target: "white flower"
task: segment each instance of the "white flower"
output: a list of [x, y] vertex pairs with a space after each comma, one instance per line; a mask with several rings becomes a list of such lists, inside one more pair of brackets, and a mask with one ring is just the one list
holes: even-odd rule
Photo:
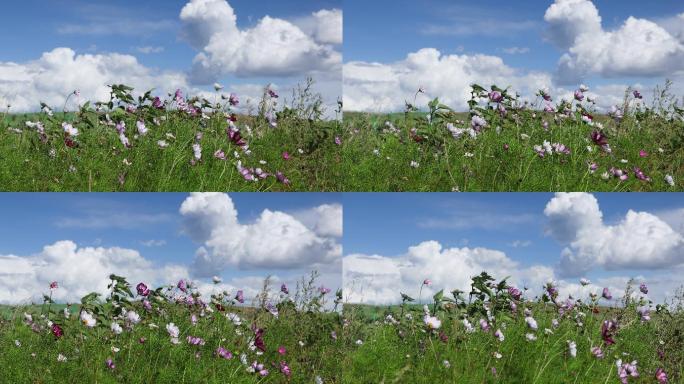
[[148, 130], [145, 125], [144, 121], [138, 120], [136, 123], [137, 128], [140, 135], [143, 136], [148, 132]]
[[374, 155], [376, 156], [380, 156], [380, 151], [378, 149], [374, 149], [373, 152]]
[[115, 346], [112, 346], [111, 349], [112, 352], [115, 353], [119, 352], [120, 350], [121, 349]]
[[195, 159], [200, 161], [202, 153], [201, 152], [201, 147], [198, 143], [194, 143], [192, 146], [193, 151]]
[[133, 324], [137, 324], [139, 323], [141, 319], [139, 315], [134, 311], [130, 311], [126, 312], [126, 318], [129, 323]]
[[502, 354], [498, 352], [494, 352], [493, 355], [496, 359], [500, 359], [502, 358]]
[[567, 340], [568, 345], [569, 353], [573, 358], [575, 358], [577, 354], [577, 347], [575, 342], [570, 340]]
[[224, 88], [221, 84], [217, 83], [214, 83], [213, 86], [216, 92], [217, 90], [217, 92], [223, 89]]
[[505, 338], [504, 335], [500, 329], [497, 329], [497, 330], [494, 335], [500, 342], [503, 342]]
[[469, 152], [465, 152], [464, 157], [470, 158], [474, 157], [474, 154]]
[[589, 280], [585, 278], [581, 278], [580, 280], [580, 284], [583, 286], [586, 286], [590, 284], [590, 280]]
[[15, 340], [15, 346], [20, 347], [21, 347], [21, 342], [19, 340]]
[[359, 345], [363, 345], [363, 341], [359, 339], [357, 339], [355, 343], [355, 344], [361, 346]]
[[546, 335], [550, 335], [554, 333], [551, 329], [547, 328], [545, 328], [544, 331]]
[[315, 384], [323, 384], [323, 381], [321, 377], [320, 376], [316, 376], [315, 379]]
[[441, 326], [441, 321], [437, 317], [426, 314], [423, 319], [424, 323], [428, 326], [429, 329], [439, 329]]
[[665, 176], [665, 180], [667, 184], [671, 186], [675, 186], [675, 182], [674, 181], [673, 176], [672, 176], [668, 174]]
[[552, 324], [553, 328], [557, 328], [559, 327], [559, 323], [557, 319], [553, 318], [555, 319], [552, 319]]
[[86, 311], [82, 311], [80, 317], [81, 322], [86, 326], [90, 328], [91, 328], [95, 327], [97, 322], [95, 318], [94, 318], [92, 314]]
[[526, 335], [526, 339], [529, 341], [533, 341], [537, 340], [537, 339], [536, 335], [535, 335], [531, 333], [527, 333]]
[[526, 140], [530, 138], [530, 136], [524, 133], [523, 133], [519, 136], [521, 136], [521, 139]]
[[[301, 347], [302, 347], [306, 344], [304, 342], [300, 340], [298, 343], [300, 346]], [[358, 341], [360, 341], [359, 339]]]
[[241, 318], [235, 313], [230, 312], [232, 313], [227, 313], [226, 316], [235, 326], [240, 326], [242, 323]]
[[160, 148], [164, 148], [168, 147], [169, 144], [164, 140], [159, 140], [158, 139], [157, 144]]
[[169, 323], [166, 325], [166, 329], [168, 333], [171, 338], [171, 342], [174, 344], [178, 344], [179, 342], [178, 338], [179, 336], [179, 328], [173, 323]]
[[110, 327], [112, 332], [117, 335], [121, 334], [123, 331], [122, 327], [117, 323], [116, 322], [112, 322]]
[[538, 329], [538, 325], [536, 321], [533, 317], [529, 316], [528, 315], [525, 319], [526, 322], [529, 328], [533, 330], [537, 330]]
[[624, 164], [628, 163], [628, 160], [626, 159], [621, 159], [620, 162], [622, 163], [626, 163]]
[[66, 362], [67, 360], [66, 355], [65, 357], [62, 353], [58, 354], [57, 359], [58, 362]]
[[413, 159], [410, 163], [410, 166], [414, 168], [418, 168], [419, 167], [419, 163], [417, 161], [413, 161]]
[[475, 330], [473, 326], [468, 320], [467, 318], [464, 318], [462, 321], [463, 324], [467, 333], [471, 333], [475, 332]]
[[65, 307], [63, 310], [63, 315], [65, 319], [69, 319], [70, 315], [70, 313], [68, 309], [68, 308]]
[[448, 360], [444, 360], [442, 363], [445, 368], [449, 369], [451, 366], [450, 362]]

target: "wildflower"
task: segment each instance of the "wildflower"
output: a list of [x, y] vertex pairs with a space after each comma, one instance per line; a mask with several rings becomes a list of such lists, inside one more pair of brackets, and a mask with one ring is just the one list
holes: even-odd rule
[[590, 284], [590, 280], [589, 280], [585, 278], [581, 278], [580, 280], [580, 284], [583, 286], [586, 286]]
[[229, 360], [233, 358], [233, 354], [228, 350], [220, 346], [219, 346], [216, 351], [216, 355], [227, 360]]
[[285, 295], [289, 294], [289, 292], [288, 288], [284, 282], [283, 284], [282, 284], [280, 289], [282, 293], [287, 294]]
[[51, 326], [51, 331], [54, 336], [58, 339], [62, 337], [63, 335], [63, 330], [58, 324], [54, 323]]
[[638, 90], [634, 90], [633, 93], [634, 98], [637, 99], [642, 99], [643, 97]]
[[216, 92], [217, 92], [223, 89], [224, 88], [221, 84], [217, 83], [214, 83], [213, 86]]
[[201, 152], [201, 147], [199, 143], [194, 143], [192, 146], [194, 158], [199, 161], [201, 158], [202, 153]]
[[121, 349], [115, 346], [113, 346], [112, 345], [111, 350], [114, 353], [118, 353], [120, 350]]
[[574, 97], [576, 100], [581, 102], [584, 98], [583, 90], [579, 89], [574, 91]]
[[596, 346], [591, 348], [591, 352], [596, 358], [601, 359], [604, 357], [604, 354], [600, 347], [599, 347]]
[[488, 323], [485, 319], [480, 319], [479, 322], [480, 328], [484, 331], [486, 332], [490, 330], [490, 327]]
[[474, 130], [478, 131], [487, 126], [487, 123], [485, 119], [480, 116], [476, 115], [473, 115], [471, 119], [471, 126]]
[[519, 289], [512, 286], [509, 286], [508, 288], [508, 292], [511, 296], [512, 298], [516, 300], [520, 300], [522, 296], [522, 292]]
[[186, 339], [189, 344], [194, 345], [205, 345], [205, 341], [202, 338], [189, 335], [188, 335]]
[[115, 364], [111, 358], [108, 358], [105, 363], [108, 368], [113, 370], [114, 369], [116, 368]]
[[239, 100], [237, 95], [233, 93], [231, 93], [229, 97], [229, 104], [232, 106], [236, 106], [239, 104]]
[[157, 143], [158, 146], [163, 149], [164, 148], [168, 147], [169, 144], [164, 140], [158, 140]]
[[218, 276], [214, 276], [213, 275], [212, 280], [214, 284], [218, 284], [222, 282], [222, 279]]
[[140, 283], [136, 285], [136, 288], [138, 295], [143, 296], [148, 296], [150, 291], [149, 290], [147, 286], [142, 282], [140, 282]]
[[264, 352], [266, 348], [265, 343], [263, 338], [264, 330], [260, 328], [255, 328], [254, 331], [255, 336], [254, 337], [254, 344], [258, 350], [259, 349], [262, 352]]
[[363, 341], [359, 339], [357, 339], [355, 343], [355, 344], [361, 346], [359, 345], [363, 345]]
[[152, 106], [157, 109], [162, 109], [164, 108], [164, 104], [160, 98], [159, 97], [155, 97], [152, 102]]
[[419, 163], [417, 161], [413, 161], [413, 159], [410, 163], [410, 166], [414, 168], [418, 168], [419, 167]]
[[112, 322], [110, 327], [112, 332], [117, 335], [121, 334], [123, 331], [122, 327], [117, 323], [116, 322]]
[[19, 340], [15, 340], [15, 342], [14, 342], [16, 347], [21, 347], [21, 342]]
[[231, 313], [226, 314], [226, 317], [236, 326], [240, 326], [242, 323], [241, 318], [236, 314], [231, 312]]
[[220, 160], [226, 160], [227, 158], [227, 157], [224, 151], [220, 149], [219, 149], [214, 152], [214, 157]]
[[655, 377], [659, 384], [667, 384], [668, 382], [668, 378], [665, 372], [662, 368], [658, 368], [656, 371]]
[[612, 320], [605, 320], [602, 324], [601, 331], [602, 339], [606, 345], [611, 345], [615, 343], [613, 336], [617, 330], [617, 323]]
[[236, 294], [235, 299], [236, 300], [240, 303], [244, 303], [244, 294], [242, 290], [238, 290]]
[[425, 314], [423, 321], [427, 325], [428, 329], [437, 329], [441, 327], [441, 320], [434, 316], [430, 316], [429, 314]]
[[529, 341], [533, 341], [537, 340], [537, 339], [536, 335], [535, 335], [531, 333], [527, 333], [526, 335], [526, 339]]
[[488, 94], [490, 100], [493, 102], [499, 103], [500, 102], [503, 100], [503, 96], [500, 92], [496, 91], [493, 91]]
[[57, 360], [59, 362], [65, 362], [67, 361], [67, 357], [60, 353], [59, 355], [58, 353]]
[[673, 187], [675, 186], [675, 183], [673, 177], [671, 175], [667, 174], [665, 177], [665, 182], [669, 185]]
[[463, 324], [465, 329], [466, 333], [473, 333], [475, 330], [473, 326], [468, 320], [467, 318], [464, 318], [462, 321]]
[[575, 342], [570, 340], [567, 340], [569, 353], [571, 357], [575, 358], [577, 354], [577, 347]]
[[645, 175], [643, 171], [638, 167], [634, 167], [634, 173], [636, 178], [643, 181], [651, 181], [651, 178]]
[[650, 314], [650, 310], [647, 308], [642, 308], [638, 310], [639, 315], [642, 322], [647, 322], [651, 320]]
[[86, 311], [82, 311], [80, 315], [80, 319], [82, 323], [86, 326], [90, 328], [92, 328], [96, 326], [96, 320], [90, 312]]
[[168, 333], [171, 338], [171, 342], [174, 344], [178, 344], [179, 330], [179, 328], [173, 323], [169, 323], [166, 325], [166, 329]]
[[139, 119], [136, 123], [136, 126], [140, 135], [143, 136], [148, 132], [148, 129], [147, 129], [144, 121], [140, 120]]
[[55, 281], [54, 281], [50, 283], [49, 287], [52, 291], [53, 290], [58, 288], [58, 283]]
[[648, 294], [648, 288], [645, 283], [641, 283], [639, 287], [640, 292], [644, 294]]
[[612, 296], [608, 288], [606, 286], [602, 291], [602, 297], [606, 299], [607, 300], [611, 300], [612, 298]]
[[423, 285], [427, 286], [431, 285], [432, 281], [431, 283], [431, 280], [426, 278], [425, 280], [424, 278]]
[[143, 308], [148, 311], [150, 311], [152, 309], [150, 301], [146, 300], [143, 300]]
[[505, 338], [504, 335], [500, 329], [497, 329], [494, 335], [500, 342], [503, 342]]
[[278, 347], [278, 350], [277, 350], [280, 355], [285, 355], [286, 353], [286, 348], [282, 345]]
[[280, 369], [281, 371], [284, 375], [289, 377], [291, 375], [291, 371], [289, 366], [288, 366], [286, 362], [282, 361], [280, 363]]
[[536, 321], [533, 317], [529, 316], [528, 315], [525, 319], [525, 321], [528, 327], [531, 329], [536, 331], [538, 329], [538, 325]]
[[630, 363], [623, 363], [622, 360], [616, 360], [616, 364], [618, 368], [618, 375], [622, 384], [628, 384], [628, 377], [638, 377], [639, 375], [637, 369], [637, 361], [633, 361]]
[[593, 131], [590, 136], [592, 141], [597, 145], [602, 147], [608, 144], [607, 139], [607, 137], [601, 132], [597, 130]]
[[337, 135], [334, 140], [335, 144], [339, 146], [340, 144], [341, 146], [342, 142], [341, 140]]
[[644, 150], [640, 150], [639, 152], [639, 156], [642, 157], [647, 157], [648, 155], [648, 153]]
[[187, 291], [187, 283], [184, 279], [180, 279], [177, 284], [177, 288], [179, 288], [182, 292], [186, 293]]
[[146, 338], [144, 337], [140, 337], [138, 341], [139, 341], [140, 344], [144, 344], [146, 342]]
[[326, 287], [322, 285], [318, 288], [320, 294], [324, 295], [331, 292], [331, 289]]

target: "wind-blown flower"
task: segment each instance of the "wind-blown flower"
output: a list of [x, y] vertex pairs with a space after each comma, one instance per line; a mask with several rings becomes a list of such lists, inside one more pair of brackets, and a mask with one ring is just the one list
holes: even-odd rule
[[236, 106], [239, 104], [239, 100], [238, 96], [234, 93], [231, 93], [229, 97], [229, 104], [232, 106]]
[[233, 358], [233, 354], [228, 350], [220, 346], [219, 346], [216, 351], [217, 356], [218, 356], [227, 360], [231, 360]]
[[218, 284], [222, 282], [222, 279], [218, 276], [214, 276], [212, 277], [212, 281], [214, 284]]
[[117, 323], [116, 322], [112, 322], [110, 328], [112, 332], [116, 335], [118, 335], [122, 333], [123, 332], [123, 328]]
[[137, 284], [136, 288], [138, 295], [143, 296], [148, 296], [150, 291], [149, 290], [147, 286], [143, 282], [139, 282], [141, 283]]
[[638, 310], [639, 315], [642, 322], [647, 322], [651, 320], [650, 314], [650, 310], [647, 308], [642, 308]]
[[487, 123], [485, 119], [478, 115], [473, 115], [471, 119], [471, 126], [474, 130], [479, 131], [483, 128], [487, 126]]
[[495, 337], [501, 342], [503, 342], [505, 339], [503, 332], [499, 329], [497, 329], [494, 334]]
[[574, 91], [574, 97], [576, 100], [581, 102], [584, 98], [585, 97], [582, 90], [580, 89]]
[[57, 281], [54, 281], [50, 283], [49, 287], [52, 291], [53, 290], [58, 288], [58, 284]]
[[194, 345], [205, 345], [205, 341], [202, 338], [189, 335], [188, 335], [186, 339], [189, 344]]
[[643, 181], [651, 181], [651, 178], [645, 175], [643, 171], [638, 167], [634, 167], [634, 169], [633, 170], [636, 178]]
[[282, 293], [287, 294], [285, 295], [289, 294], [289, 292], [288, 288], [284, 282], [283, 284], [282, 284], [280, 289]]
[[96, 320], [90, 312], [84, 310], [84, 311], [81, 312], [80, 317], [81, 322], [86, 326], [90, 328], [92, 328], [96, 326], [97, 322]]
[[184, 279], [180, 279], [177, 284], [177, 288], [179, 288], [182, 292], [186, 293], [187, 291], [187, 283]]
[[133, 325], [138, 324], [141, 320], [140, 315], [136, 312], [132, 310], [128, 311], [127, 311], [125, 316], [127, 321], [129, 325]]
[[179, 333], [179, 328], [173, 323], [167, 323], [166, 328], [167, 332], [171, 338], [171, 342], [174, 344], [178, 344], [179, 340], [178, 341]]
[[591, 348], [591, 352], [596, 358], [601, 359], [604, 357], [604, 354], [600, 347], [596, 346]]
[[490, 100], [493, 102], [499, 103], [500, 102], [503, 100], [503, 96], [500, 92], [496, 91], [493, 91], [488, 94]]
[[634, 98], [637, 99], [641, 99], [644, 97], [641, 94], [638, 90], [634, 90], [633, 93]]
[[608, 288], [606, 287], [604, 287], [602, 291], [602, 297], [607, 300], [611, 300], [612, 298], [612, 296]]
[[423, 320], [427, 327], [432, 330], [433, 329], [439, 329], [441, 326], [441, 320], [440, 320], [435, 316], [431, 316], [428, 314], [426, 314]]
[[136, 123], [137, 128], [140, 135], [143, 136], [148, 132], [148, 129], [147, 129], [144, 121], [140, 120], [139, 119]]
[[617, 323], [613, 320], [605, 320], [602, 324], [601, 331], [601, 335], [603, 340], [606, 345], [610, 345], [615, 344], [615, 340], [612, 338], [617, 330]]
[[488, 323], [485, 319], [481, 318], [479, 321], [480, 328], [484, 331], [486, 332], [490, 330], [490, 327]]
[[665, 182], [672, 187], [676, 186], [672, 175], [667, 174], [665, 177]]
[[583, 286], [586, 286], [590, 284], [590, 280], [589, 280], [585, 278], [581, 278], [580, 280], [580, 284]]
[[236, 300], [240, 303], [244, 303], [244, 295], [243, 290], [238, 290], [236, 294], [235, 299]]
[[656, 371], [655, 377], [659, 384], [667, 384], [668, 382], [668, 378], [666, 373], [662, 368], [658, 368]]
[[62, 337], [63, 335], [63, 329], [58, 324], [54, 323], [53, 323], [51, 327], [51, 331], [54, 336], [58, 339]]
[[637, 362], [636, 360], [629, 363], [623, 363], [622, 360], [617, 360], [616, 364], [618, 368], [618, 375], [622, 384], [628, 384], [628, 377], [638, 377], [639, 375], [637, 369]]
[[520, 300], [522, 296], [522, 291], [516, 287], [510, 286], [507, 289], [512, 298], [516, 300]]
[[533, 330], [537, 330], [538, 329], [538, 325], [536, 321], [533, 317], [529, 316], [527, 316], [526, 318], [525, 316], [525, 321], [528, 327]]
[[108, 368], [112, 370], [113, 370], [117, 367], [111, 358], [108, 358], [105, 363]]
[[593, 131], [590, 136], [592, 141], [597, 145], [602, 147], [608, 144], [606, 135], [603, 133], [597, 130]]
[[645, 283], [641, 283], [639, 287], [640, 292], [644, 294], [648, 294], [648, 288], [646, 284]]

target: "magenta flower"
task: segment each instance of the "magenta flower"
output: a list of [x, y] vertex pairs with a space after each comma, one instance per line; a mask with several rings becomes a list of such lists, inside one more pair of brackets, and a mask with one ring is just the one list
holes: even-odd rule
[[596, 358], [601, 359], [604, 357], [604, 354], [600, 347], [592, 347], [591, 350], [592, 356], [593, 354]]
[[63, 335], [63, 330], [58, 324], [54, 323], [53, 323], [51, 327], [51, 331], [54, 336], [58, 339], [62, 337]]
[[260, 328], [254, 328], [254, 334], [255, 332], [254, 341], [254, 346], [258, 349], [263, 352], [265, 352], [266, 348], [265, 343], [263, 338], [264, 330]]
[[668, 382], [668, 378], [665, 371], [661, 368], [658, 368], [656, 371], [655, 377], [657, 380], [659, 384], [667, 384]]
[[52, 289], [57, 289], [58, 287], [58, 283], [56, 281], [52, 281], [54, 282], [51, 282], [49, 288]]
[[508, 293], [510, 294], [512, 298], [516, 300], [520, 300], [522, 295], [522, 292], [518, 289], [512, 286], [509, 286], [508, 289]]
[[281, 292], [285, 294], [289, 294], [289, 292], [288, 288], [285, 283], [283, 283], [280, 288]]
[[277, 98], [279, 97], [277, 93], [271, 89], [269, 87], [268, 92], [269, 96], [272, 98]]
[[219, 346], [216, 351], [217, 356], [218, 356], [227, 360], [229, 360], [233, 358], [233, 354], [228, 350], [220, 346]]
[[146, 342], [146, 338], [144, 337], [140, 337], [138, 341], [139, 341], [140, 344], [144, 344]]
[[643, 171], [638, 167], [634, 167], [633, 172], [634, 170], [635, 177], [640, 180], [650, 182], [651, 180], [651, 178], [645, 175]]
[[112, 359], [110, 358], [105, 361], [107, 367], [112, 370], [116, 368], [116, 366]]
[[643, 97], [638, 90], [634, 90], [633, 93], [634, 98], [637, 99], [642, 99]]
[[601, 331], [602, 339], [606, 345], [611, 345], [616, 343], [613, 337], [617, 330], [617, 323], [612, 320], [605, 320], [602, 324]]
[[480, 319], [479, 322], [479, 324], [482, 330], [485, 331], [485, 332], [490, 330], [490, 327], [488, 323], [485, 319]]
[[237, 95], [235, 93], [231, 93], [229, 97], [229, 104], [232, 106], [236, 106], [239, 104], [239, 100]]
[[183, 279], [182, 279], [178, 281], [177, 286], [183, 293], [187, 292], [187, 282]]
[[319, 287], [319, 291], [323, 296], [331, 291], [331, 289], [326, 287], [322, 285]]
[[289, 160], [290, 158], [290, 154], [286, 151], [285, 150], [282, 154], [282, 158], [285, 160]]
[[429, 279], [424, 279], [423, 284], [423, 285], [427, 286], [431, 285], [431, 280]]
[[187, 339], [188, 343], [192, 345], [205, 345], [205, 341], [202, 338], [189, 335], [188, 335], [186, 339]]
[[136, 287], [136, 288], [138, 295], [143, 296], [148, 296], [149, 294], [149, 290], [147, 286], [142, 282], [140, 282]]
[[642, 157], [647, 157], [648, 155], [648, 153], [644, 150], [640, 150], [639, 152], [639, 156]]
[[290, 181], [282, 172], [278, 171], [276, 171], [275, 176], [278, 182], [289, 186], [290, 185]]
[[628, 377], [638, 377], [639, 375], [637, 369], [637, 362], [633, 361], [630, 363], [624, 363], [620, 360], [618, 360], [618, 373], [620, 380], [622, 384], [628, 384]]
[[580, 89], [579, 89], [574, 92], [574, 97], [576, 100], [581, 102], [584, 98], [585, 97], [583, 93]]
[[607, 137], [602, 132], [598, 131], [593, 131], [591, 134], [591, 138], [594, 143], [599, 146], [604, 146], [608, 144], [607, 139]]
[[286, 362], [282, 361], [280, 363], [280, 369], [281, 371], [284, 375], [289, 377], [291, 375], [291, 371], [289, 366], [288, 366]]
[[162, 109], [164, 108], [164, 104], [162, 101], [159, 97], [156, 97], [153, 99], [152, 106], [157, 109]]
[[606, 287], [607, 288], [603, 288], [602, 295], [602, 297], [606, 299], [607, 300], [611, 300], [612, 298], [612, 296], [608, 288]]
[[236, 300], [240, 303], [244, 303], [244, 295], [243, 290], [238, 290], [236, 294], [235, 299]]
[[342, 144], [341, 140], [337, 135], [334, 140], [335, 144], [339, 146], [340, 145]]
[[488, 95], [491, 101], [494, 102], [498, 103], [502, 101], [503, 100], [503, 96], [500, 92], [496, 91], [493, 91], [488, 94]]
[[286, 351], [286, 348], [283, 346], [279, 346], [278, 349], [278, 353], [281, 355], [285, 355]]

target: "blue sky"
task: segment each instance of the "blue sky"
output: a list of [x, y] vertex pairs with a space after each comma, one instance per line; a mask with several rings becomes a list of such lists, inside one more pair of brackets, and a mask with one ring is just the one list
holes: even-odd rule
[[[244, 193], [218, 194], [152, 193], [5, 193], [0, 200], [0, 224], [4, 232], [0, 242], [0, 302], [12, 302], [39, 293], [47, 279], [59, 280], [65, 288], [64, 299], [72, 299], [102, 281], [110, 273], [121, 273], [154, 284], [170, 283], [169, 279], [189, 278], [207, 283], [213, 275], [221, 276], [229, 286], [254, 290], [262, 278], [274, 274], [278, 280], [294, 284], [294, 280], [317, 269], [322, 275], [321, 282], [332, 287], [340, 285], [339, 244], [341, 240], [341, 211], [339, 207], [341, 196], [335, 193], [280, 193], [264, 194]], [[205, 249], [209, 259], [201, 271], [195, 266], [195, 254]], [[181, 212], [183, 204], [194, 206], [189, 211]], [[236, 213], [237, 223], [231, 224], [231, 213]], [[75, 244], [73, 252], [69, 252], [67, 244]], [[227, 240], [221, 249], [213, 246]], [[58, 251], [49, 250], [61, 244]], [[139, 253], [131, 257], [131, 250]]]
[[[39, 100], [52, 104], [62, 104], [64, 95], [78, 88], [84, 98], [100, 100], [107, 95], [104, 85], [116, 82], [126, 82], [143, 92], [153, 87], [161, 94], [181, 88], [194, 95], [213, 90], [212, 84], [217, 81], [227, 87], [224, 92], [235, 92], [245, 100], [259, 97], [264, 86], [271, 84], [288, 93], [293, 86], [311, 76], [319, 83], [315, 90], [324, 95], [326, 105], [334, 105], [341, 94], [341, 48], [342, 31], [341, 0], [292, 1], [198, 0], [105, 1], [61, 0], [50, 1], [28, 0], [3, 4], [3, 23], [0, 28], [0, 99], [14, 106], [15, 111], [35, 110]], [[74, 52], [73, 58], [63, 53], [51, 61], [43, 55], [64, 47]], [[133, 56], [138, 66], [112, 54]], [[45, 78], [59, 78], [50, 84], [46, 84]], [[74, 72], [87, 73], [87, 77], [74, 76]], [[92, 55], [89, 61], [83, 55]]]
[[[438, 96], [460, 109], [465, 108], [464, 85], [474, 81], [488, 82], [494, 79], [504, 82], [525, 94], [534, 93], [536, 89], [526, 89], [532, 83], [542, 83], [556, 93], [564, 93], [583, 82], [603, 96], [606, 104], [618, 101], [627, 85], [635, 85], [648, 91], [667, 76], [681, 82], [683, 48], [684, 2], [671, 0], [645, 3], [635, 0], [617, 1], [599, 0], [578, 2], [554, 22], [554, 30], [545, 18], [545, 13], [555, 2], [550, 0], [542, 1], [536, 0], [520, 2], [427, 0], [423, 1], [394, 0], [362, 1], [345, 1], [344, 62], [382, 63], [386, 71], [371, 72], [352, 65], [345, 65], [345, 95], [350, 110], [384, 111], [401, 109], [404, 99], [408, 97], [420, 81], [426, 84], [431, 97]], [[574, 15], [582, 20], [571, 22], [584, 25], [588, 31], [592, 17], [585, 17], [586, 5], [597, 9], [601, 31], [592, 32], [597, 43], [602, 42], [608, 46], [593, 53], [587, 46], [572, 51], [572, 55], [581, 66], [603, 61], [592, 68], [585, 68], [571, 74], [564, 69], [556, 79], [556, 69], [563, 54], [571, 52], [570, 46], [559, 45], [557, 35]], [[510, 74], [499, 65], [492, 69], [482, 62], [470, 66], [463, 63], [422, 68], [417, 65], [396, 65], [409, 55], [425, 48], [435, 48], [443, 55], [461, 55], [469, 57], [484, 55], [501, 58], [504, 65], [515, 70], [515, 74]], [[647, 52], [629, 35], [629, 31], [642, 36], [660, 34], [661, 27], [671, 34], [669, 42], [662, 41], [644, 42], [653, 52]], [[629, 17], [651, 21], [651, 25], [632, 25], [623, 32], [625, 43], [609, 43], [609, 33], [621, 29]], [[453, 77], [464, 77], [462, 84], [452, 78], [437, 79], [440, 72], [446, 72], [449, 66]], [[554, 80], [526, 77], [531, 72], [548, 74]], [[394, 105], [380, 99], [389, 95], [399, 99]], [[392, 66], [396, 74], [391, 78], [386, 70]], [[672, 48], [673, 40], [679, 40], [679, 48]], [[603, 57], [592, 57], [602, 52]], [[684, 90], [684, 86], [678, 86], [678, 91]], [[567, 0], [554, 0], [561, 4]], [[624, 61], [634, 61], [625, 66]]]
[[[603, 214], [602, 224], [596, 226], [579, 212], [565, 211], [561, 213], [563, 223], [554, 226], [549, 215], [545, 214], [545, 207], [553, 200], [560, 200], [555, 194], [545, 193], [357, 193], [344, 195], [344, 255], [379, 255], [385, 260], [396, 260], [400, 266], [409, 248], [427, 241], [437, 241], [443, 248], [483, 248], [502, 252], [517, 265], [501, 272], [527, 282], [534, 281], [534, 268], [541, 266], [547, 268], [542, 275], [571, 284], [583, 276], [598, 281], [614, 284], [630, 277], [644, 277], [658, 281], [684, 264], [680, 251], [684, 249], [684, 215], [684, 199], [679, 194], [665, 193], [610, 193], [594, 194], [597, 210]], [[670, 234], [678, 245], [676, 249], [643, 250], [643, 254], [630, 257], [628, 262], [621, 263], [623, 248], [614, 253], [611, 247], [635, 237], [647, 242], [661, 242], [666, 240], [658, 235], [662, 228], [674, 230]], [[585, 263], [593, 265], [586, 272], [567, 276], [567, 267], [560, 264], [562, 251], [566, 246], [576, 253], [589, 253], [591, 258]], [[587, 233], [574, 239], [585, 248], [574, 247], [571, 242], [559, 240], [571, 220], [578, 220], [584, 226], [604, 238], [610, 236], [603, 245], [592, 249], [592, 244], [602, 240]], [[438, 276], [442, 273], [433, 254], [434, 262], [411, 261], [415, 266], [411, 271], [427, 276], [394, 276], [391, 280], [404, 281]], [[656, 266], [649, 264], [647, 259], [639, 266], [639, 258], [657, 258], [668, 252], [673, 253], [669, 264]], [[360, 277], [383, 281], [370, 265], [365, 265]], [[571, 206], [578, 207], [593, 200], [590, 194], [579, 194]], [[629, 210], [647, 213], [627, 226], [625, 222]], [[358, 261], [345, 256], [344, 269], [353, 268]], [[673, 286], [657, 287], [659, 293], [672, 292]], [[502, 268], [507, 262], [494, 262], [493, 268]], [[477, 265], [479, 256], [463, 263]], [[376, 272], [381, 274], [389, 268], [385, 264]], [[454, 277], [459, 274], [459, 270], [453, 270]], [[634, 247], [639, 247], [639, 241], [635, 241]], [[603, 257], [611, 261], [600, 262]]]

